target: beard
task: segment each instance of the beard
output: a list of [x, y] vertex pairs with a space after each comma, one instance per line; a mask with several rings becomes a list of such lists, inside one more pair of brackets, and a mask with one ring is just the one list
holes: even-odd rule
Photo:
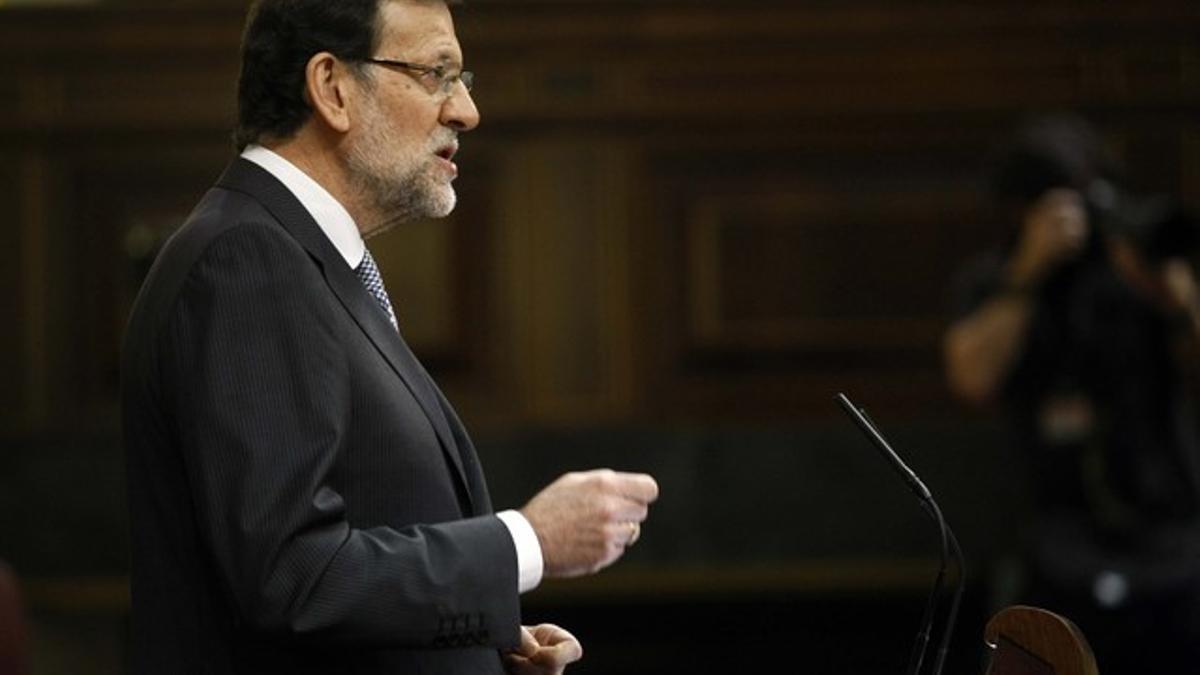
[[384, 118], [375, 104], [368, 108], [364, 119], [363, 132], [350, 147], [347, 156], [347, 167], [352, 183], [365, 205], [380, 218], [380, 222], [368, 226], [364, 234], [375, 235], [399, 224], [426, 218], [441, 218], [450, 214], [456, 205], [457, 197], [451, 182], [440, 175], [435, 150], [455, 142], [456, 132], [442, 127], [425, 143], [406, 142]]

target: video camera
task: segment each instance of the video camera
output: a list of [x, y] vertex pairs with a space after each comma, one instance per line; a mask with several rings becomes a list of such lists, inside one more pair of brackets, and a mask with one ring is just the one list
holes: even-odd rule
[[1200, 250], [1200, 217], [1174, 198], [1166, 195], [1138, 195], [1122, 190], [1107, 179], [1096, 179], [1089, 186], [1084, 195], [1090, 220], [1106, 235], [1128, 242], [1147, 263], [1157, 265], [1171, 258], [1193, 259]]

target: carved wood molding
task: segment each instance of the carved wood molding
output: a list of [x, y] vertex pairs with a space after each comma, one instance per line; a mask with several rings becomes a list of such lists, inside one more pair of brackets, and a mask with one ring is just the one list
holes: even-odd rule
[[[995, 3], [961, 6], [938, 3], [870, 3], [847, 6], [799, 7], [783, 2], [559, 3], [474, 3], [460, 14], [460, 36], [481, 79], [477, 99], [495, 124], [668, 122], [678, 124], [815, 115], [820, 116], [935, 113], [1039, 107], [1200, 105], [1196, 63], [1200, 63], [1200, 8], [1194, 3], [1045, 3], [1027, 8]], [[0, 55], [16, 68], [17, 80], [0, 104], [0, 122], [9, 133], [136, 126], [167, 129], [227, 127], [231, 118], [241, 7], [211, 8], [8, 10], [0, 17]]]

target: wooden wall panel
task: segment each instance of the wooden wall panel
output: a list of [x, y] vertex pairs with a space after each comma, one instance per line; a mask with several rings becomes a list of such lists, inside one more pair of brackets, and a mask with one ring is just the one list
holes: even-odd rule
[[455, 232], [460, 225], [456, 217], [446, 221], [424, 221], [407, 224], [367, 242], [381, 269], [387, 270], [386, 284], [407, 341], [415, 349], [427, 354], [433, 352], [444, 354], [444, 358], [454, 357], [458, 338], [454, 317], [467, 309], [455, 306], [454, 287], [454, 257]]
[[1200, 19], [1200, 9], [1182, 2], [1134, 6], [1057, 3], [1017, 8], [998, 3], [950, 6], [940, 3], [845, 3], [840, 6], [806, 7], [778, 1], [719, 5], [708, 3], [646, 4], [592, 3], [556, 12], [540, 7], [538, 13], [486, 8], [464, 18], [462, 34], [483, 68], [480, 95], [495, 118], [576, 120], [603, 123], [651, 119], [728, 121], [749, 116], [770, 119], [794, 115], [940, 113], [1108, 104], [1123, 101], [1195, 102], [1198, 92], [1186, 84], [1197, 47], [1193, 27]]
[[[658, 273], [642, 280], [668, 330], [641, 336], [650, 405], [665, 406], [668, 415], [717, 415], [780, 418], [827, 413], [834, 389], [864, 380], [923, 405], [945, 398], [937, 371], [937, 349], [957, 263], [995, 237], [983, 223], [980, 163], [987, 152], [986, 137], [964, 138], [961, 130], [910, 126], [889, 140], [876, 131], [845, 127], [821, 139], [822, 125], [813, 124], [797, 131], [780, 131], [772, 141], [691, 140], [648, 153], [645, 202], [657, 204], [648, 222], [664, 224], [641, 237], [637, 245], [658, 261]], [[653, 293], [650, 286], [669, 281], [670, 288]]]
[[554, 141], [524, 144], [509, 157], [502, 185], [504, 209], [498, 220], [499, 236], [497, 282], [502, 290], [510, 349], [503, 366], [523, 403], [523, 417], [561, 423], [609, 418], [628, 400], [629, 366], [623, 352], [629, 343], [627, 310], [628, 249], [625, 239], [628, 228], [627, 154], [620, 147], [586, 143]]
[[156, 149], [134, 141], [120, 148], [90, 148], [54, 156], [60, 210], [48, 235], [51, 239], [47, 275], [54, 281], [49, 291], [48, 340], [55, 356], [49, 375], [52, 389], [51, 402], [57, 410], [71, 410], [79, 419], [102, 423], [115, 415], [118, 381], [120, 341], [133, 299], [160, 243], [175, 230], [218, 174], [223, 162], [222, 153], [176, 141]]
[[[1047, 108], [1074, 108], [1097, 122], [1143, 185], [1200, 198], [1200, 4], [1159, 0], [1141, 3], [882, 3], [708, 2], [482, 2], [465, 7], [458, 22], [485, 122], [464, 140], [459, 209], [450, 220], [398, 229], [373, 242], [412, 341], [470, 420], [484, 427], [702, 421], [784, 420], [837, 414], [827, 397], [845, 387], [911, 416], [934, 415], [947, 404], [936, 353], [957, 262], [996, 238], [983, 202], [982, 172], [991, 151], [1022, 115]], [[13, 310], [16, 380], [22, 383], [5, 425], [44, 428], [66, 415], [115, 429], [115, 349], [146, 249], [179, 221], [229, 157], [240, 5], [192, 7], [174, 6], [0, 11], [0, 53], [14, 74], [0, 86], [0, 147], [19, 195], [5, 239], [21, 251]]]
[[0, 134], [26, 134], [33, 131], [54, 135], [73, 131], [82, 133], [175, 130], [226, 131], [232, 121], [241, 8], [158, 9], [104, 9], [96, 8], [6, 9], [0, 17], [0, 44], [17, 84], [16, 107], [0, 107]]
[[685, 282], [689, 288], [689, 323], [694, 349], [867, 351], [872, 350], [910, 350], [936, 340], [942, 317], [932, 299], [950, 282], [944, 265], [922, 265], [912, 254], [940, 249], [938, 224], [951, 213], [970, 214], [969, 204], [949, 204], [944, 194], [874, 193], [863, 200], [822, 187], [798, 185], [786, 194], [704, 198], [693, 204], [687, 227], [690, 258]]
[[13, 319], [6, 330], [0, 331], [0, 381], [6, 383], [0, 390], [0, 419], [17, 419], [22, 418], [24, 402], [22, 394], [28, 383], [28, 368], [24, 357], [26, 345], [27, 305], [25, 272], [22, 268], [23, 248], [25, 241], [23, 223], [29, 219], [28, 206], [22, 195], [21, 156], [15, 153], [0, 152], [0, 200], [7, 225], [0, 228], [0, 288], [5, 290], [0, 296], [0, 315]]
[[18, 265], [21, 277], [15, 293], [17, 300], [12, 309], [16, 315], [11, 325], [18, 327], [20, 349], [15, 353], [21, 378], [17, 380], [18, 404], [11, 408], [6, 420], [18, 429], [45, 423], [49, 416], [50, 383], [48, 373], [53, 354], [48, 344], [48, 314], [51, 304], [47, 291], [51, 283], [47, 270], [50, 255], [47, 228], [53, 217], [51, 174], [46, 158], [31, 152], [14, 154], [18, 159], [14, 185], [18, 191], [14, 204], [16, 217], [9, 222], [16, 231], [13, 238], [17, 241]]
[[1183, 131], [1180, 147], [1182, 164], [1181, 178], [1182, 184], [1180, 192], [1183, 198], [1190, 204], [1200, 204], [1200, 129]]

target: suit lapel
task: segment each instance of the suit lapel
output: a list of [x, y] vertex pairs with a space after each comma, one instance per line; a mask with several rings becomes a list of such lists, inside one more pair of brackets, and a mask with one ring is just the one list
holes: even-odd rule
[[464, 472], [462, 459], [436, 387], [398, 332], [393, 327], [377, 303], [307, 211], [288, 189], [268, 172], [252, 162], [238, 158], [226, 171], [218, 182], [218, 186], [247, 194], [259, 201], [308, 252], [315, 259], [332, 291], [412, 394], [432, 424], [447, 459], [453, 468], [462, 491], [467, 513], [474, 513], [470, 485]]

